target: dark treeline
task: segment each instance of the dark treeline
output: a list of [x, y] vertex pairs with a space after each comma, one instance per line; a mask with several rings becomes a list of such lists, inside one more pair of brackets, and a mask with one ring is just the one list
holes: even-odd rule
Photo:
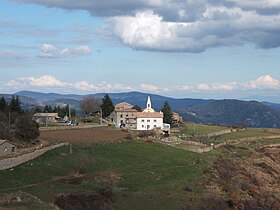
[[18, 96], [12, 96], [11, 101], [6, 101], [5, 97], [1, 97], [0, 102], [0, 139], [4, 139], [13, 141], [14, 140], [20, 140], [32, 142], [36, 141], [39, 135], [39, 127], [36, 122], [32, 120], [34, 110], [29, 110], [25, 111], [22, 109], [22, 105], [20, 100]]

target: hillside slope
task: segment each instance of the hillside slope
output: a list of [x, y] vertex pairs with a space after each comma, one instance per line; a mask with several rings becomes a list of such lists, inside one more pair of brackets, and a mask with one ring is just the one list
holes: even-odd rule
[[[280, 105], [278, 104], [266, 102], [261, 103], [256, 101], [225, 100], [213, 100], [193, 99], [189, 98], [179, 99], [152, 94], [137, 92], [126, 92], [122, 93], [109, 93], [110, 96], [114, 104], [126, 101], [127, 102], [134, 105], [140, 105], [143, 109], [146, 105], [147, 97], [150, 96], [152, 100], [152, 105], [158, 112], [162, 107], [164, 102], [168, 101], [173, 110], [181, 114], [185, 120], [208, 124], [239, 125], [243, 125], [249, 127], [280, 127]], [[15, 94], [20, 96], [23, 101], [24, 106], [31, 107], [36, 105], [43, 106], [46, 104], [54, 106], [58, 105], [69, 104], [74, 109], [79, 110], [79, 105], [84, 95], [47, 93], [40, 93], [28, 91], [22, 91]], [[93, 95], [101, 99], [105, 93], [98, 93]]]
[[265, 105], [259, 102], [254, 101], [250, 101], [228, 100], [221, 100], [217, 101], [213, 101], [206, 105], [203, 104], [190, 107], [188, 107], [183, 115], [188, 119], [192, 121], [199, 122], [207, 124], [213, 124], [236, 125], [243, 125], [247, 127], [280, 127], [280, 112]]

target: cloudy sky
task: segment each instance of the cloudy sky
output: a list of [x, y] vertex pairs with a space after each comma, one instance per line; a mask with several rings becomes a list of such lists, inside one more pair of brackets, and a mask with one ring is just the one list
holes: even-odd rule
[[0, 93], [12, 93], [22, 90], [29, 90], [45, 92], [74, 93], [84, 94], [102, 92], [142, 91], [176, 97], [211, 98], [230, 98], [268, 100], [280, 103], [280, 0], [274, 0], [113, 0], [0, 0]]

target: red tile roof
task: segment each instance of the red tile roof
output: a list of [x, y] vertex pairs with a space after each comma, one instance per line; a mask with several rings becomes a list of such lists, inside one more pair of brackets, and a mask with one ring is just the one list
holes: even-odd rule
[[139, 112], [136, 114], [136, 118], [163, 118], [163, 113], [161, 112]]

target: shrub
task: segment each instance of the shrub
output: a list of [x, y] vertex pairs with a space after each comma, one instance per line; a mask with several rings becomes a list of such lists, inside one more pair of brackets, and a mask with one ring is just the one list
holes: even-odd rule
[[36, 122], [32, 120], [32, 116], [29, 114], [24, 114], [20, 116], [19, 116], [16, 122], [15, 128], [16, 136], [21, 140], [32, 142], [37, 141], [40, 133], [39, 132], [39, 126]]

